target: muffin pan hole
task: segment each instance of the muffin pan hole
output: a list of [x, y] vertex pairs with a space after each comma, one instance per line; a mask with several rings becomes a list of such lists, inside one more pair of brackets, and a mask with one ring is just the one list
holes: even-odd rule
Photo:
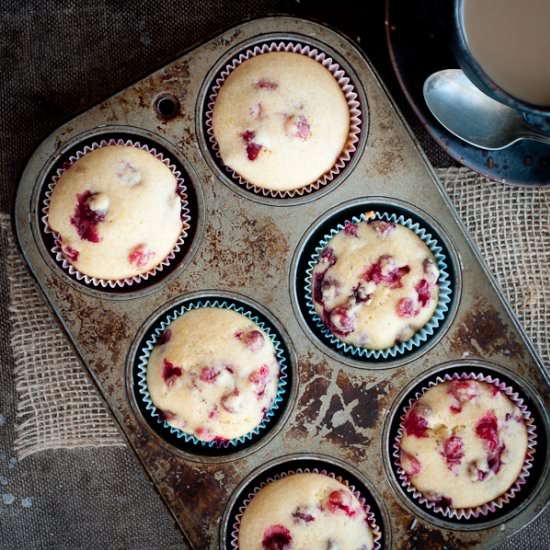
[[[278, 430], [287, 416], [294, 396], [294, 363], [288, 343], [288, 338], [276, 320], [258, 304], [253, 304], [243, 297], [232, 295], [222, 295], [215, 293], [201, 292], [179, 300], [146, 322], [144, 331], [138, 340], [131, 366], [131, 376], [130, 385], [137, 408], [150, 429], [164, 441], [173, 447], [186, 453], [207, 459], [218, 459], [256, 448], [262, 442], [267, 442]], [[255, 323], [272, 340], [280, 370], [275, 400], [259, 426], [241, 437], [226, 441], [212, 440], [214, 441], [199, 440], [195, 436], [168, 424], [160, 410], [153, 404], [147, 385], [147, 366], [150, 353], [163, 337], [165, 330], [174, 320], [191, 311], [205, 307], [225, 309], [242, 314]]]
[[[203, 148], [204, 154], [212, 169], [226, 185], [244, 197], [266, 204], [286, 205], [299, 204], [322, 196], [337, 186], [350, 172], [361, 155], [368, 132], [368, 109], [365, 95], [353, 70], [340, 55], [327, 45], [310, 37], [285, 33], [269, 35], [254, 39], [245, 45], [241, 45], [228, 55], [213, 68], [206, 80], [201, 93], [202, 103], [197, 116], [197, 126], [201, 128], [200, 144]], [[296, 189], [281, 191], [256, 186], [242, 177], [223, 162], [213, 130], [212, 119], [213, 108], [221, 86], [234, 69], [246, 60], [259, 54], [278, 51], [299, 53], [315, 59], [331, 72], [338, 82], [346, 98], [350, 113], [350, 129], [347, 142], [334, 165], [315, 181]]]
[[[389, 415], [384, 431], [383, 439], [385, 448], [384, 462], [391, 484], [411, 511], [439, 527], [454, 529], [486, 528], [503, 523], [525, 508], [539, 489], [542, 481], [547, 474], [548, 466], [545, 461], [548, 451], [548, 421], [531, 386], [511, 372], [497, 365], [487, 363], [477, 360], [463, 360], [433, 368], [421, 380], [417, 380], [402, 392]], [[411, 402], [415, 401], [431, 383], [441, 382], [445, 375], [470, 374], [497, 379], [518, 394], [532, 418], [536, 433], [536, 441], [532, 464], [524, 483], [515, 494], [505, 503], [484, 515], [480, 513], [468, 517], [449, 517], [418, 501], [411, 493], [405, 489], [399, 479], [395, 443], [402, 420], [401, 419]]]
[[173, 95], [169, 93], [162, 93], [155, 98], [153, 102], [153, 107], [156, 114], [159, 119], [164, 120], [168, 120], [173, 118], [177, 116], [180, 110], [180, 104], [178, 99]]
[[[51, 259], [55, 265], [60, 270], [83, 290], [95, 293], [107, 294], [113, 297], [134, 295], [138, 292], [147, 290], [171, 277], [189, 257], [199, 230], [200, 206], [198, 194], [189, 172], [178, 158], [171, 150], [152, 137], [141, 132], [134, 132], [123, 130], [113, 130], [89, 135], [75, 141], [61, 153], [47, 169], [37, 197], [37, 209], [40, 238], [45, 248], [45, 255]], [[173, 171], [180, 174], [179, 194], [182, 200], [182, 218], [187, 228], [182, 244], [173, 251], [173, 257], [168, 264], [145, 277], [138, 277], [129, 284], [125, 281], [99, 281], [94, 283], [90, 278], [82, 275], [65, 262], [56, 245], [56, 236], [52, 231], [45, 228], [45, 219], [50, 190], [54, 188], [52, 183], [59, 172], [69, 167], [77, 156], [96, 147], [102, 143], [129, 144], [147, 148], [151, 153], [155, 152], [171, 165]]]
[[[456, 253], [435, 221], [426, 214], [406, 203], [382, 197], [355, 199], [336, 207], [315, 222], [307, 231], [296, 250], [291, 269], [291, 289], [293, 305], [299, 321], [312, 341], [325, 353], [336, 359], [357, 366], [386, 368], [399, 365], [412, 360], [427, 351], [440, 340], [454, 316], [460, 296], [461, 280]], [[367, 212], [376, 213], [376, 219], [390, 221], [408, 227], [418, 235], [433, 253], [440, 271], [438, 304], [430, 321], [407, 340], [384, 350], [370, 350], [345, 343], [334, 336], [316, 312], [313, 303], [314, 267], [327, 241], [344, 227], [346, 222], [364, 220]]]
[[380, 500], [369, 483], [361, 478], [360, 474], [353, 472], [349, 466], [339, 460], [334, 458], [310, 454], [312, 455], [290, 455], [274, 460], [250, 474], [241, 484], [234, 493], [229, 502], [221, 522], [220, 547], [226, 550], [235, 550], [236, 546], [233, 542], [236, 537], [235, 526], [238, 522], [238, 516], [242, 512], [245, 502], [256, 489], [272, 481], [293, 473], [313, 472], [325, 474], [335, 478], [349, 487], [352, 491], [360, 494], [369, 510], [369, 525], [376, 525], [375, 549], [391, 548], [391, 535], [388, 516], [384, 507], [379, 504]]

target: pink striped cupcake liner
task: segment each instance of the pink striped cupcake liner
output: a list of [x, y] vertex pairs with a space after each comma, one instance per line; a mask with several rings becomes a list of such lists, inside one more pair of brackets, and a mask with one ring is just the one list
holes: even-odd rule
[[[98, 141], [86, 146], [70, 156], [56, 172], [48, 183], [42, 204], [42, 229], [45, 235], [53, 236], [54, 244], [50, 251], [56, 262], [74, 279], [88, 286], [106, 289], [129, 288], [144, 281], [148, 281], [168, 267], [180, 251], [187, 238], [190, 227], [191, 214], [188, 202], [187, 189], [183, 175], [171, 161], [153, 147], [128, 139], [118, 139], [112, 138]], [[64, 253], [60, 239], [56, 232], [51, 229], [48, 224], [49, 209], [53, 190], [63, 173], [77, 161], [89, 153], [102, 147], [114, 145], [136, 147], [149, 153], [159, 160], [169, 168], [176, 179], [178, 194], [181, 200], [181, 210], [182, 230], [171, 252], [158, 264], [150, 270], [144, 273], [130, 277], [119, 279], [105, 279], [89, 276], [77, 270]]]
[[371, 510], [366, 500], [359, 490], [346, 479], [331, 472], [325, 469], [311, 468], [298, 468], [295, 470], [289, 470], [275, 474], [259, 484], [243, 499], [231, 527], [230, 536], [230, 546], [232, 550], [239, 550], [239, 537], [240, 523], [243, 515], [246, 509], [252, 500], [261, 489], [273, 482], [300, 473], [312, 473], [325, 475], [341, 483], [348, 488], [357, 499], [365, 511], [369, 527], [373, 535], [373, 539], [374, 543], [373, 550], [379, 550], [383, 547], [381, 543], [382, 537], [382, 532], [377, 524], [375, 515]]
[[[206, 136], [211, 150], [217, 160], [224, 168], [231, 180], [247, 190], [265, 197], [280, 198], [289, 198], [300, 197], [314, 192], [324, 187], [333, 181], [345, 168], [356, 151], [363, 129], [363, 114], [357, 91], [350, 77], [338, 63], [326, 53], [311, 45], [294, 41], [271, 41], [252, 46], [237, 55], [228, 62], [210, 87], [205, 115]], [[317, 61], [329, 70], [338, 83], [346, 99], [350, 115], [350, 126], [348, 140], [332, 168], [315, 181], [297, 189], [289, 190], [272, 190], [257, 186], [243, 178], [235, 171], [223, 163], [213, 128], [213, 108], [222, 85], [231, 73], [235, 69], [245, 61], [255, 56], [272, 52], [290, 52], [305, 55]]]
[[[416, 502], [432, 512], [450, 519], [465, 520], [487, 516], [495, 512], [513, 499], [526, 483], [533, 465], [537, 442], [537, 433], [533, 417], [526, 405], [523, 398], [511, 387], [496, 377], [479, 373], [447, 373], [429, 382], [427, 387], [421, 389], [409, 401], [400, 418], [400, 424], [392, 448], [393, 463], [396, 470], [398, 480], [407, 493], [411, 495]], [[401, 448], [401, 441], [404, 434], [403, 422], [408, 413], [416, 403], [430, 388], [445, 382], [449, 382], [454, 380], [474, 380], [492, 385], [508, 397], [520, 410], [527, 430], [528, 438], [527, 450], [523, 466], [516, 480], [506, 492], [495, 499], [480, 506], [468, 508], [451, 508], [445, 501], [431, 499], [413, 486], [406, 472], [401, 466], [400, 454]]]

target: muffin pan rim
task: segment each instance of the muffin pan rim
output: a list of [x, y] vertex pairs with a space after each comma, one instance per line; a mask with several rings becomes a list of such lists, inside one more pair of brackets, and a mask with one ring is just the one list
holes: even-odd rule
[[[180, 295], [164, 303], [151, 313], [143, 321], [135, 334], [128, 351], [125, 363], [125, 391], [135, 418], [159, 444], [174, 454], [195, 463], [220, 464], [236, 461], [262, 449], [278, 435], [288, 421], [295, 407], [298, 392], [299, 380], [296, 355], [292, 339], [280, 321], [267, 307], [247, 295], [236, 292], [211, 289], [196, 291]], [[151, 332], [151, 328], [162, 318], [167, 316], [168, 312], [186, 302], [202, 298], [207, 300], [212, 299], [225, 299], [231, 301], [236, 300], [249, 306], [252, 313], [256, 310], [266, 317], [275, 329], [288, 352], [286, 369], [289, 375], [287, 381], [287, 391], [282, 403], [283, 411], [274, 421], [269, 423], [267, 427], [258, 439], [242, 448], [226, 453], [216, 455], [214, 450], [212, 454], [188, 451], [169, 442], [152, 427], [142, 413], [138, 404], [138, 398], [135, 391], [138, 381], [134, 375], [134, 369], [139, 360], [139, 356], [141, 352], [141, 344]]]
[[[290, 298], [295, 317], [303, 330], [311, 341], [321, 352], [346, 365], [362, 369], [375, 369], [379, 370], [396, 368], [416, 360], [434, 348], [441, 340], [453, 324], [462, 299], [462, 265], [454, 245], [441, 226], [433, 217], [419, 208], [403, 200], [381, 196], [364, 196], [338, 203], [312, 222], [300, 238], [292, 257], [289, 275]], [[432, 237], [443, 243], [449, 252], [447, 262], [453, 269], [454, 279], [450, 281], [451, 293], [451, 301], [443, 319], [440, 323], [436, 334], [428, 337], [426, 342], [410, 351], [402, 354], [395, 358], [378, 362], [373, 362], [367, 358], [363, 360], [343, 355], [321, 340], [310, 327], [306, 315], [300, 304], [299, 293], [297, 281], [299, 264], [306, 247], [314, 234], [321, 226], [332, 218], [341, 214], [344, 210], [364, 205], [369, 211], [370, 205], [387, 203], [390, 208], [395, 207], [411, 213], [422, 221], [426, 220], [427, 224], [433, 227], [436, 233]]]

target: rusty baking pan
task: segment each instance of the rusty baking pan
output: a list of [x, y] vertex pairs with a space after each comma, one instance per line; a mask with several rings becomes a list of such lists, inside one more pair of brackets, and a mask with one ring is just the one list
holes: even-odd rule
[[[550, 495], [547, 454], [550, 400], [549, 381], [541, 362], [488, 271], [433, 172], [367, 59], [347, 37], [315, 22], [287, 17], [269, 17], [241, 24], [186, 53], [178, 59], [60, 127], [37, 148], [22, 175], [16, 199], [15, 224], [21, 250], [49, 304], [61, 322], [126, 437], [191, 545], [196, 549], [226, 547], [230, 517], [243, 489], [270, 469], [295, 461], [332, 468], [362, 487], [378, 516], [384, 548], [458, 548], [493, 545], [528, 524], [545, 507]], [[217, 75], [236, 56], [256, 46], [274, 42], [318, 49], [339, 64], [352, 84], [360, 113], [360, 130], [353, 155], [334, 179], [314, 192], [292, 197], [265, 196], [245, 187], [223, 168], [209, 139], [207, 107]], [[247, 305], [271, 325], [284, 345], [289, 377], [284, 406], [264, 435], [231, 452], [199, 452], [164, 433], [147, 415], [136, 389], [136, 366], [142, 342], [167, 311], [191, 300], [217, 296]], [[476, 522], [453, 522], [434, 516], [406, 496], [396, 481], [391, 462], [391, 437], [404, 398], [428, 376], [447, 368], [470, 368], [496, 373], [523, 390], [536, 419], [540, 446], [530, 480], [515, 504], [500, 513]], [[184, 174], [193, 216], [189, 242], [167, 273], [144, 284], [122, 289], [89, 285], [70, 274], [56, 260], [42, 222], [45, 190], [52, 173], [87, 142], [121, 137], [158, 147]], [[327, 344], [307, 317], [302, 282], [304, 263], [319, 232], [342, 216], [373, 208], [404, 213], [433, 232], [445, 250], [450, 293], [444, 320], [422, 345], [391, 358], [355, 357]]]

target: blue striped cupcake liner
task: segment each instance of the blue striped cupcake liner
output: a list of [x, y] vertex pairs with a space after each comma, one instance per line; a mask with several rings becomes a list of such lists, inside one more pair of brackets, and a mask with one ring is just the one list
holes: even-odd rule
[[[268, 428], [276, 413], [287, 396], [288, 390], [288, 365], [287, 357], [278, 336], [270, 326], [262, 321], [250, 311], [239, 305], [225, 300], [214, 299], [210, 300], [193, 300], [181, 306], [166, 316], [149, 336], [138, 354], [137, 374], [139, 393], [146, 411], [157, 424], [166, 430], [172, 435], [188, 444], [205, 449], [235, 449], [250, 442]], [[217, 440], [208, 441], [202, 440], [193, 435], [171, 425], [164, 419], [162, 414], [153, 403], [147, 386], [147, 368], [150, 355], [162, 334], [171, 323], [186, 313], [199, 308], [211, 308], [226, 309], [243, 315], [258, 326], [270, 339], [273, 344], [279, 367], [279, 379], [276, 395], [270, 408], [265, 414], [261, 422], [252, 430], [237, 438], [221, 442]]]
[[351, 217], [350, 221], [354, 223], [379, 220], [385, 221], [404, 226], [413, 231], [427, 246], [434, 256], [439, 272], [439, 296], [438, 303], [430, 321], [419, 330], [409, 339], [386, 349], [376, 350], [355, 346], [340, 340], [328, 329], [315, 309], [312, 293], [313, 272], [320, 259], [320, 255], [332, 238], [345, 229], [344, 223], [339, 224], [322, 238], [308, 262], [304, 287], [307, 312], [327, 343], [334, 349], [360, 359], [393, 359], [412, 351], [427, 341], [434, 333], [444, 320], [448, 312], [452, 294], [451, 278], [448, 271], [448, 259], [437, 239], [417, 222], [400, 214], [377, 211], [372, 215], [363, 214]]

